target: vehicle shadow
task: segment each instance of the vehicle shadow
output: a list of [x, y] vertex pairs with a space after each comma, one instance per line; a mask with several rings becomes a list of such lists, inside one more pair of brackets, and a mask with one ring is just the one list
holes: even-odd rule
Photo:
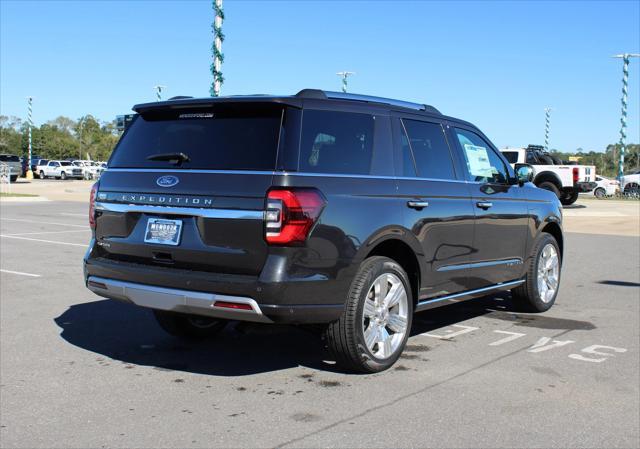
[[[319, 332], [305, 328], [292, 326], [245, 323], [232, 323], [219, 335], [211, 339], [195, 342], [181, 340], [168, 335], [157, 325], [150, 310], [110, 300], [100, 300], [73, 305], [53, 321], [61, 328], [61, 337], [71, 344], [96, 354], [96, 360], [101, 360], [105, 357], [130, 365], [150, 366], [160, 370], [178, 371], [220, 376], [242, 376], [303, 366], [324, 371], [341, 372], [332, 360], [325, 348]], [[489, 313], [498, 308], [505, 309], [509, 298], [508, 293], [496, 295], [415, 314], [411, 336], [427, 332]]]

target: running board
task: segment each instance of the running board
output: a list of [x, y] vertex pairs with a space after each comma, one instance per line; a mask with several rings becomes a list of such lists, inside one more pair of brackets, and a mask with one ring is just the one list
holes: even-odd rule
[[416, 312], [427, 310], [445, 305], [457, 303], [478, 297], [491, 292], [508, 290], [524, 283], [524, 280], [517, 280], [504, 283], [497, 284], [479, 289], [471, 290], [454, 294], [427, 300], [419, 301], [416, 308]]

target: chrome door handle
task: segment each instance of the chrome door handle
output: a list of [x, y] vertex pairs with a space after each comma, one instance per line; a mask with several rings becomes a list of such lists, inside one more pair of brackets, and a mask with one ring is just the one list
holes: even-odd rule
[[408, 207], [415, 209], [420, 209], [425, 208], [429, 206], [429, 203], [425, 201], [408, 201], [407, 204]]
[[476, 203], [477, 207], [483, 209], [488, 209], [493, 206], [492, 202], [480, 201]]

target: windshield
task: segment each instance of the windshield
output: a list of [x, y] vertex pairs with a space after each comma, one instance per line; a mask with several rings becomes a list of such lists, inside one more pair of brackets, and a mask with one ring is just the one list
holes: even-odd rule
[[[215, 110], [174, 110], [154, 112], [137, 117], [123, 136], [116, 148], [109, 162], [109, 168], [166, 168], [232, 170], [271, 170], [275, 168], [277, 148], [282, 116], [282, 106], [264, 105], [223, 104], [217, 106]], [[160, 155], [185, 154], [189, 160], [181, 159], [181, 164]], [[155, 160], [148, 160], [152, 156], [156, 156]]]

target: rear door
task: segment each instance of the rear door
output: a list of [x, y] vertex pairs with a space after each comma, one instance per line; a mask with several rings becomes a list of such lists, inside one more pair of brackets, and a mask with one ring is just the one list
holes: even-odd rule
[[467, 185], [462, 174], [457, 172], [442, 124], [437, 121], [429, 121], [423, 118], [404, 117], [396, 119], [394, 129], [398, 146], [397, 166], [399, 194], [404, 198], [404, 223], [421, 244], [427, 273], [423, 276], [419, 300], [425, 300], [470, 289], [467, 265], [472, 257], [473, 243], [474, 213]]
[[511, 182], [514, 176], [512, 170], [494, 146], [472, 128], [457, 124], [450, 128], [452, 138], [464, 160], [465, 174], [468, 180], [476, 218], [473, 247], [469, 268], [469, 283], [474, 288], [480, 288], [499, 283], [519, 279], [522, 275], [528, 231], [528, 211], [527, 204], [522, 196], [522, 187]]
[[[180, 109], [150, 111], [135, 119], [117, 146], [100, 181], [97, 199], [96, 240], [102, 257], [122, 261], [220, 273], [258, 275], [266, 259], [267, 247], [264, 240], [263, 217], [265, 195], [271, 184], [276, 161], [284, 111], [282, 105], [222, 103], [199, 110]], [[184, 157], [170, 158], [177, 153], [183, 153]]]

